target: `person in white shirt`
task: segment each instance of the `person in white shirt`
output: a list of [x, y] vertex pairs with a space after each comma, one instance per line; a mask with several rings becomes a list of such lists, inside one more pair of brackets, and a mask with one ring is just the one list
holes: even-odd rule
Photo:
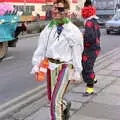
[[[69, 9], [70, 7], [68, 1], [64, 0], [56, 0], [53, 5], [52, 11], [52, 15], [53, 19], [44, 29], [40, 34], [38, 46], [33, 56], [32, 61], [33, 66], [32, 73], [38, 72], [38, 67], [42, 60], [46, 58], [48, 58], [49, 64], [48, 68], [48, 72], [49, 76], [47, 77], [49, 82], [56, 81], [54, 84], [54, 88], [51, 91], [51, 93], [49, 97], [50, 102], [51, 114], [51, 120], [66, 120], [69, 118], [63, 118], [63, 107], [64, 102], [63, 97], [70, 81], [68, 78], [69, 64], [72, 64], [74, 68], [74, 80], [79, 81], [80, 79], [80, 74], [82, 71], [82, 66], [81, 59], [82, 61], [83, 43], [83, 36], [79, 29], [67, 18]], [[57, 69], [59, 69], [57, 76], [55, 74], [55, 77], [52, 76], [57, 67]]]

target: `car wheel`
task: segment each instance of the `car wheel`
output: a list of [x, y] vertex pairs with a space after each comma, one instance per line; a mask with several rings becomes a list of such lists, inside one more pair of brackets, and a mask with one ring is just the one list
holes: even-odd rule
[[108, 30], [105, 32], [108, 34], [110, 34], [110, 31]]
[[8, 48], [8, 42], [0, 42], [0, 60], [1, 60], [6, 56]]

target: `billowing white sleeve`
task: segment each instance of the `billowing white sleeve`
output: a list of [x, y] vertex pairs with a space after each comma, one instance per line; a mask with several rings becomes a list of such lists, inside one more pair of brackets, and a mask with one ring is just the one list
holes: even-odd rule
[[76, 33], [73, 38], [74, 38], [74, 43], [72, 47], [73, 62], [73, 65], [75, 69], [75, 72], [77, 72], [81, 73], [82, 69], [82, 60], [83, 46], [83, 36], [81, 32], [79, 31], [74, 32]]
[[83, 45], [83, 36], [81, 32], [79, 31], [74, 32], [77, 34], [73, 35], [75, 36], [71, 38], [74, 38], [74, 43], [72, 47], [72, 51], [73, 59], [74, 72], [73, 79], [79, 81], [83, 80], [82, 79], [81, 73], [82, 71], [82, 59]]
[[83, 44], [83, 35], [81, 31], [79, 30], [80, 29], [73, 24], [71, 23], [67, 26], [66, 27], [66, 31], [64, 33], [65, 38], [66, 38], [69, 43], [70, 46], [72, 50], [72, 63], [74, 67], [76, 74], [79, 73], [80, 74], [82, 70], [82, 55], [84, 47]]
[[46, 36], [47, 32], [46, 34], [47, 30], [46, 32], [45, 29], [41, 32], [39, 39], [37, 48], [34, 53], [33, 56], [32, 60], [32, 64], [33, 66], [38, 65], [40, 64], [41, 60], [43, 60], [45, 56], [46, 50], [46, 46], [47, 42], [46, 44], [47, 39], [46, 41]]

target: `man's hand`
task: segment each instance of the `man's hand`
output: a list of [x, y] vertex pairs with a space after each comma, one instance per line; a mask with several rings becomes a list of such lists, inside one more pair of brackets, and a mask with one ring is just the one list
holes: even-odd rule
[[68, 79], [70, 80], [70, 83], [74, 83], [77, 84], [82, 82], [83, 81], [82, 78], [81, 73], [80, 73], [76, 71], [73, 70], [75, 69], [70, 69], [69, 71], [69, 75]]
[[39, 67], [40, 66], [36, 65], [32, 68], [31, 73], [32, 74], [34, 74], [39, 71]]

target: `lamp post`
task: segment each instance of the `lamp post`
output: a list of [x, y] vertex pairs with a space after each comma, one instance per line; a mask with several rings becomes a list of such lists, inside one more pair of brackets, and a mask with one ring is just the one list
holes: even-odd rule
[[26, 0], [24, 0], [24, 14], [26, 11]]
[[113, 1], [114, 3], [114, 15], [116, 13], [116, 9], [117, 1], [119, 0], [115, 0]]

